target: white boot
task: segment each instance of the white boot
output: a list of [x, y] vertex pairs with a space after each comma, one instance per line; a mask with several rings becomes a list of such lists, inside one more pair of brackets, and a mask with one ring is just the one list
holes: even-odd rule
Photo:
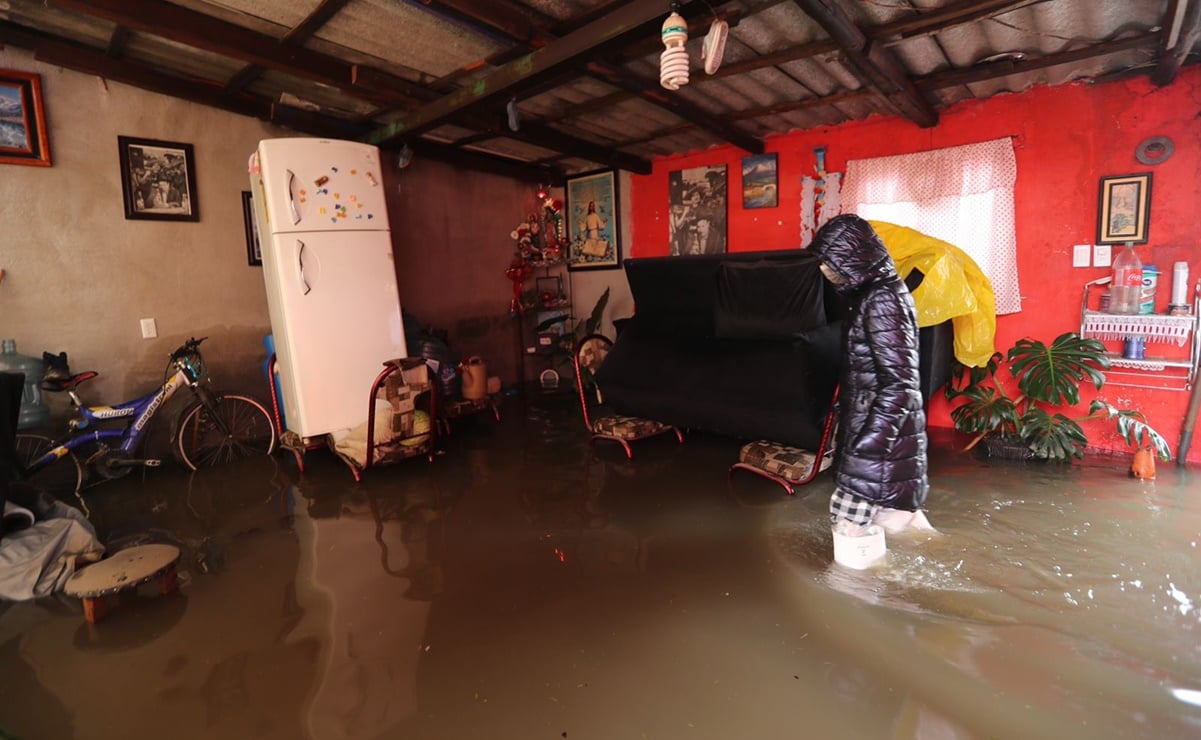
[[832, 528], [835, 562], [852, 569], [861, 570], [869, 567], [883, 558], [886, 552], [885, 534], [883, 529], [875, 524], [867, 525], [859, 525], [840, 519]]
[[922, 510], [907, 511], [883, 507], [878, 510], [873, 518], [873, 523], [878, 524], [888, 533], [895, 534], [906, 531], [919, 531], [932, 532], [936, 531], [932, 526]]

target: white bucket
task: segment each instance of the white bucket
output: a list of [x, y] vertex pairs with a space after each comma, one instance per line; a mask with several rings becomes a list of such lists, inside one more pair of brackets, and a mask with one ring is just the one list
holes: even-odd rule
[[842, 565], [857, 570], [866, 569], [881, 559], [886, 554], [885, 532], [880, 526], [873, 524], [868, 527], [867, 533], [859, 536], [850, 536], [833, 531], [834, 547], [834, 561]]

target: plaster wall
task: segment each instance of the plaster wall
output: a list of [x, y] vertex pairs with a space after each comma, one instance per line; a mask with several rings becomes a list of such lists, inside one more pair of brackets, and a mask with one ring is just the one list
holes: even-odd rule
[[[169, 353], [188, 336], [209, 337], [203, 348], [215, 381], [221, 388], [245, 390], [265, 398], [269, 391], [259, 368], [266, 355], [261, 338], [270, 331], [261, 268], [248, 266], [240, 193], [250, 188], [245, 163], [260, 139], [289, 134], [263, 122], [37, 62], [26, 51], [0, 49], [0, 67], [40, 74], [53, 167], [0, 165], [0, 267], [8, 272], [0, 288], [0, 335], [17, 340], [19, 353], [40, 357], [43, 351], [67, 351], [73, 371], [96, 370], [101, 376], [85, 385], [84, 398], [95, 403], [121, 401], [149, 391], [161, 381]], [[170, 222], [125, 220], [117, 142], [118, 134], [194, 145], [199, 222]], [[158, 338], [142, 339], [139, 319], [155, 318]], [[66, 398], [49, 399], [55, 413], [66, 412]]]

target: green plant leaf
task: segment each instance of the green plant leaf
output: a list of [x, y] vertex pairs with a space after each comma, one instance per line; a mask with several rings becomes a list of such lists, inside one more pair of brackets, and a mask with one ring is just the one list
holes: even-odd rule
[[1030, 400], [1055, 405], [1076, 405], [1080, 402], [1079, 384], [1088, 379], [1099, 389], [1104, 385], [1105, 375], [1103, 371], [1109, 368], [1109, 361], [1102, 343], [1096, 339], [1084, 338], [1072, 331], [1058, 336], [1049, 346], [1040, 341], [1025, 338], [1018, 340], [1008, 354], [1010, 372], [1017, 380], [1020, 391]]
[[958, 397], [965, 399], [964, 403], [952, 410], [951, 415], [954, 426], [958, 431], [970, 434], [978, 434], [1016, 429], [1018, 420], [1016, 408], [1012, 400], [999, 392], [994, 386], [972, 385], [958, 393]]
[[949, 400], [954, 400], [963, 395], [967, 389], [980, 385], [986, 380], [993, 380], [1003, 357], [1001, 353], [995, 352], [984, 367], [968, 367], [957, 361], [953, 362], [950, 381], [944, 386], [944, 395]]
[[1066, 462], [1073, 458], [1081, 458], [1087, 442], [1087, 437], [1078, 423], [1060, 413], [1052, 415], [1040, 407], [1031, 407], [1020, 419], [1021, 437], [1030, 447], [1036, 457], [1059, 462]]
[[1167, 461], [1171, 459], [1171, 451], [1166, 439], [1146, 422], [1146, 417], [1141, 411], [1130, 409], [1119, 409], [1097, 398], [1090, 404], [1090, 417], [1111, 419], [1116, 421], [1117, 429], [1128, 445], [1138, 448], [1149, 446], [1153, 448], [1160, 459]]

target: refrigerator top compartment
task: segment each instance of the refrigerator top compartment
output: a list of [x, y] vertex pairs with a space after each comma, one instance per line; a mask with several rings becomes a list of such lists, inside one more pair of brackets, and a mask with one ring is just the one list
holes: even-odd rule
[[252, 176], [260, 177], [265, 200], [266, 223], [262, 229], [268, 233], [284, 233], [328, 231], [388, 230], [388, 218], [377, 147], [350, 141], [308, 138], [263, 139], [251, 161]]

